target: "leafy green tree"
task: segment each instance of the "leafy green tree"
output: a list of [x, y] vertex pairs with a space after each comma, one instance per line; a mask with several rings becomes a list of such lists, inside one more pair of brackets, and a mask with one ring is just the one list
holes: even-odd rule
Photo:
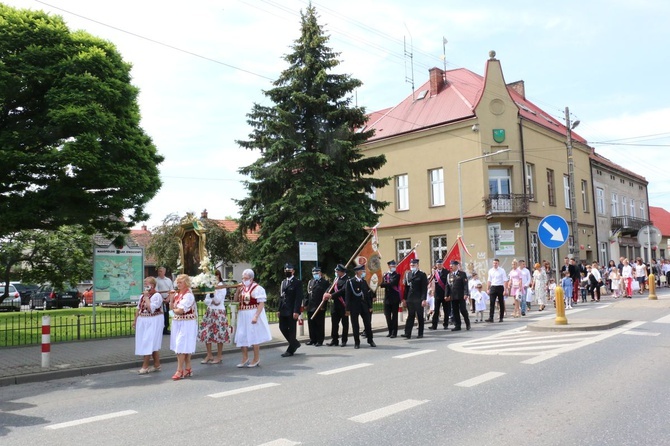
[[311, 5], [301, 15], [301, 34], [292, 47], [293, 52], [283, 57], [289, 66], [274, 83], [272, 89], [263, 92], [275, 104], [267, 107], [256, 103], [248, 115], [248, 122], [253, 128], [248, 140], [237, 142], [243, 148], [260, 151], [259, 160], [239, 170], [250, 178], [245, 184], [249, 196], [237, 202], [241, 207], [241, 230], [257, 229], [260, 237], [252, 246], [251, 259], [265, 285], [274, 286], [279, 282], [285, 261], [298, 261], [298, 241], [317, 241], [322, 265], [331, 272], [337, 262], [346, 262], [366, 235], [364, 227], [376, 224], [379, 211], [388, 204], [373, 199], [373, 191], [388, 184], [388, 180], [371, 177], [386, 161], [384, 156], [364, 157], [358, 146], [372, 136], [372, 131], [363, 131], [366, 120], [364, 109], [352, 105], [352, 92], [362, 83], [348, 75], [331, 73], [339, 64], [338, 55], [327, 44], [329, 38], [318, 23], [315, 9]]
[[[214, 264], [225, 263], [235, 263], [246, 259], [249, 241], [236, 231], [231, 233], [223, 229], [214, 219], [200, 219], [206, 229], [206, 242], [205, 246], [209, 254], [211, 260]], [[177, 231], [182, 222], [193, 218], [193, 214], [189, 213], [183, 218], [173, 213], [165, 217], [161, 225], [152, 229], [151, 240], [147, 248], [147, 253], [155, 259], [157, 265], [161, 265], [172, 271], [176, 271], [179, 257], [179, 242], [176, 236]]]
[[[4, 236], [0, 241], [0, 266], [2, 275], [0, 282], [8, 283], [12, 279], [19, 279], [23, 281], [38, 283], [48, 282], [59, 287], [69, 284], [75, 284], [92, 277], [92, 238], [79, 226], [64, 226], [50, 231], [40, 230], [24, 230]], [[0, 294], [6, 295], [7, 289], [1, 289]]]
[[137, 102], [138, 89], [131, 84], [130, 65], [124, 61], [113, 44], [81, 31], [71, 32], [60, 17], [39, 11], [19, 10], [0, 4], [0, 161], [0, 236], [16, 233], [24, 229], [56, 229], [64, 225], [82, 225], [89, 233], [100, 232], [108, 234], [128, 231], [132, 224], [147, 219], [143, 208], [161, 187], [157, 165], [163, 160], [139, 124], [140, 114]]

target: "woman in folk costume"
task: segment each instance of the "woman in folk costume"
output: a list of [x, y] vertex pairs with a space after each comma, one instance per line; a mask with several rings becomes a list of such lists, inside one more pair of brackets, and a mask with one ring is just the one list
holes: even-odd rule
[[190, 288], [191, 286], [190, 277], [185, 274], [180, 274], [176, 279], [177, 292], [173, 291], [170, 292], [170, 308], [173, 314], [170, 342], [170, 349], [174, 351], [177, 355], [177, 370], [171, 379], [178, 380], [192, 376], [191, 359], [191, 355], [195, 352], [196, 346], [196, 340], [198, 332], [197, 313], [195, 298]]
[[[217, 285], [213, 294], [208, 294], [204, 301], [207, 308], [206, 312], [201, 322], [198, 337], [200, 342], [206, 343], [207, 354], [201, 363], [204, 364], [218, 364], [222, 361], [223, 343], [229, 344], [230, 340], [227, 317], [226, 318], [225, 301], [226, 291], [220, 271], [215, 271]], [[213, 358], [212, 347], [213, 343], [217, 344], [217, 355], [216, 359]]]
[[[238, 316], [238, 323], [235, 335], [235, 341], [237, 346], [241, 348], [242, 354], [242, 362], [237, 365], [238, 369], [245, 367], [250, 368], [259, 366], [260, 362], [260, 351], [259, 344], [270, 341], [272, 338], [264, 307], [267, 297], [264, 288], [253, 281], [254, 277], [254, 272], [250, 269], [245, 269], [242, 275], [242, 284], [237, 293], [236, 298], [240, 306]], [[253, 362], [250, 362], [248, 355], [249, 346], [253, 348]]]
[[[156, 371], [160, 371], [161, 367], [159, 354], [162, 343], [162, 334], [164, 326], [162, 307], [162, 297], [160, 293], [156, 291], [156, 280], [152, 277], [148, 277], [144, 279], [144, 291], [138, 302], [135, 318], [132, 325], [136, 329], [135, 344], [135, 354], [143, 356], [143, 362], [142, 367], [139, 371], [139, 374], [145, 374]], [[152, 356], [154, 365], [149, 369], [149, 363]]]

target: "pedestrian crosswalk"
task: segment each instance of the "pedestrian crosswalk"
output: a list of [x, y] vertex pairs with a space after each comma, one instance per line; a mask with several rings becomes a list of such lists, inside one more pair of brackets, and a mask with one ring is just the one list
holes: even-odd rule
[[619, 328], [605, 331], [538, 332], [526, 330], [526, 326], [509, 330], [490, 336], [458, 343], [450, 344], [449, 348], [457, 352], [484, 355], [503, 355], [532, 357], [532, 359], [523, 362], [532, 364], [555, 356], [599, 341], [624, 332], [642, 324], [642, 322], [632, 322]]

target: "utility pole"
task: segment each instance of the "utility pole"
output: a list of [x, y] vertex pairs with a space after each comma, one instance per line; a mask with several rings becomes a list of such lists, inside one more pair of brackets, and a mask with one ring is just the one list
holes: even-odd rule
[[579, 234], [576, 199], [575, 181], [574, 174], [574, 164], [572, 140], [572, 129], [576, 127], [579, 123], [579, 120], [572, 124], [570, 118], [569, 107], [565, 107], [565, 115], [567, 134], [566, 146], [567, 146], [568, 173], [569, 189], [571, 228], [573, 239], [573, 253], [576, 261], [579, 261], [580, 247], [578, 237]]

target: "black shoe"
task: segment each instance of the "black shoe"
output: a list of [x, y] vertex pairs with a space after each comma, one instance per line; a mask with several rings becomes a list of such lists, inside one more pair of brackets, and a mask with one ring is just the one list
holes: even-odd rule
[[376, 347], [376, 343], [375, 345], [374, 341], [370, 340], [369, 343], [370, 347], [374, 347], [372, 348]]
[[503, 319], [501, 319], [497, 322], [502, 323], [503, 321]]
[[344, 341], [341, 345], [341, 347], [346, 347], [347, 343], [345, 342]]
[[522, 312], [521, 315], [523, 316], [527, 316], [525, 315], [527, 314]]
[[340, 344], [336, 341], [332, 341], [329, 343], [325, 345], [329, 346], [337, 346]]
[[447, 330], [448, 329], [448, 325], [443, 325], [443, 329]]
[[471, 325], [469, 324], [466, 325], [466, 330], [470, 331], [469, 330], [471, 329]]
[[411, 336], [409, 336], [405, 333], [404, 333], [400, 335], [402, 336], [400, 337], [404, 337], [407, 338]]
[[390, 333], [386, 335], [386, 337], [390, 337], [393, 335]]
[[317, 342], [319, 343], [312, 344], [316, 347], [319, 347], [323, 345], [323, 343], [321, 342]]
[[436, 330], [436, 327], [433, 326], [429, 326], [428, 329], [431, 330]]
[[355, 344], [354, 347], [355, 349], [359, 349], [360, 348], [360, 344]]
[[289, 357], [294, 355], [294, 353], [289, 351], [287, 351], [282, 354], [281, 353], [281, 357]]
[[454, 327], [456, 328], [452, 328], [451, 331], [461, 331], [461, 328], [459, 327]]
[[395, 335], [391, 335], [390, 338], [392, 339], [398, 337]]
[[314, 345], [315, 343], [311, 341], [310, 341], [305, 344], [307, 345]]
[[293, 350], [294, 352], [299, 348], [301, 347], [301, 343], [296, 341], [296, 344]]
[[419, 335], [418, 334], [417, 339], [419, 339], [423, 338], [423, 335]]
[[484, 322], [493, 323], [493, 319], [488, 319]]

